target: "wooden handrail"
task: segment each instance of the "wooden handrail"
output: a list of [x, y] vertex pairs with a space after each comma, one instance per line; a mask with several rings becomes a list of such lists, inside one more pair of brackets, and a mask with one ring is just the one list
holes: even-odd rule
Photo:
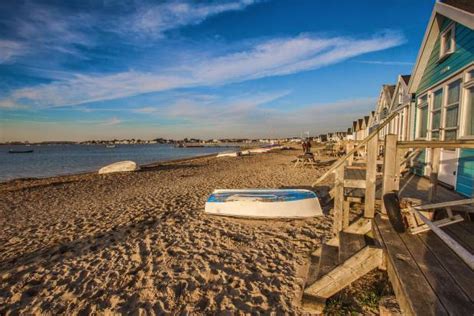
[[380, 131], [383, 128], [395, 117], [400, 113], [393, 112], [390, 116], [387, 117], [385, 121], [380, 124], [376, 129], [363, 140], [353, 149], [348, 153], [335, 162], [328, 171], [318, 178], [312, 185], [313, 187], [320, 183], [322, 181], [330, 174], [346, 161], [347, 159], [371, 140], [373, 137], [377, 136]]
[[397, 148], [441, 148], [450, 149], [463, 148], [474, 149], [474, 140], [464, 140], [442, 141], [425, 141], [420, 140], [416, 141], [397, 141]]

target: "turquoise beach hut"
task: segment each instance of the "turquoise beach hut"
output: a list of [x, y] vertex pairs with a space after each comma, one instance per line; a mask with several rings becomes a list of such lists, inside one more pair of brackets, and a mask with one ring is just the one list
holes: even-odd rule
[[[474, 1], [456, 0], [444, 0], [435, 4], [417, 59], [408, 87], [410, 93], [414, 95], [415, 105], [414, 114], [410, 122], [411, 138], [419, 140], [437, 140], [474, 139], [474, 133], [474, 21]], [[459, 149], [453, 150], [442, 149], [441, 154], [439, 180], [466, 196], [474, 196], [474, 150]], [[423, 163], [428, 163], [430, 159], [428, 153], [424, 153], [421, 157]], [[422, 167], [416, 172], [421, 175], [425, 174], [426, 168]]]

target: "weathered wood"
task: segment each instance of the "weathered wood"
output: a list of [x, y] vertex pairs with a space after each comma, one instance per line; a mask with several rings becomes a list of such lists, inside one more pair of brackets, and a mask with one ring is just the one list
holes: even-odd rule
[[[393, 191], [398, 191], [399, 187], [399, 176], [398, 178], [399, 168], [397, 162], [397, 152], [396, 143], [397, 135], [390, 134], [385, 136], [385, 146], [384, 163], [383, 176], [382, 193], [382, 197], [387, 193]], [[382, 212], [386, 214], [386, 211], [384, 203], [382, 198]]]
[[426, 204], [417, 206], [412, 207], [417, 210], [434, 210], [439, 208], [443, 208], [457, 206], [461, 205], [474, 204], [474, 198], [470, 198], [472, 199], [464, 199], [439, 203], [430, 204]]
[[338, 254], [340, 249], [336, 246], [332, 246], [324, 243], [321, 249], [321, 253], [317, 271], [317, 277], [318, 279], [325, 275], [336, 267], [339, 263]]
[[451, 315], [469, 315], [474, 309], [474, 307], [467, 296], [457, 287], [457, 285], [450, 275], [440, 264], [433, 253], [428, 249], [422, 241], [415, 236], [413, 236], [406, 234], [400, 234], [400, 238], [402, 239], [424, 276], [436, 293], [439, 299]]
[[467, 148], [474, 149], [474, 140], [456, 140], [454, 141], [400, 141], [396, 143], [399, 148], [440, 148], [449, 149], [464, 148], [469, 149]]
[[[356, 145], [352, 142], [350, 142], [346, 144], [346, 153], [347, 153], [353, 150], [355, 146]], [[347, 165], [350, 166], [352, 165], [354, 156], [352, 155], [348, 157], [347, 161]]]
[[470, 269], [453, 251], [432, 232], [426, 232], [428, 233], [418, 235], [418, 237], [431, 251], [437, 258], [440, 263], [452, 277], [455, 281], [468, 297], [474, 300], [474, 281], [474, 270]]
[[318, 273], [320, 258], [320, 256], [318, 256], [311, 254], [310, 257], [310, 263], [306, 280], [306, 284], [310, 284], [314, 283], [317, 279], [318, 277]]
[[[372, 230], [372, 224], [371, 220], [364, 218], [360, 218], [354, 222], [348, 227], [343, 230], [344, 231], [348, 233], [359, 234], [365, 235], [366, 234]], [[339, 236], [336, 236], [325, 242], [325, 244], [336, 247], [340, 246], [339, 245]], [[314, 256], [320, 257], [322, 252], [322, 249], [323, 245], [316, 250], [311, 254]]]
[[454, 251], [471, 269], [474, 269], [474, 256], [454, 239], [441, 229], [435, 225], [419, 211], [412, 208], [409, 209], [414, 212], [418, 215], [418, 216], [425, 224], [429, 226], [432, 231], [441, 239], [446, 243], [446, 245]]
[[364, 209], [364, 216], [367, 218], [373, 218], [375, 211], [375, 195], [376, 189], [377, 157], [378, 139], [379, 138], [375, 137], [369, 141], [367, 147], [367, 160], [366, 183], [366, 195]]
[[348, 227], [350, 222], [350, 202], [346, 199], [344, 200], [343, 207], [343, 220], [342, 218], [343, 224], [343, 229], [344, 229]]
[[406, 246], [399, 236], [392, 227], [388, 219], [383, 219], [378, 215], [376, 215], [374, 228], [378, 230], [378, 234], [380, 237], [380, 243], [385, 247], [387, 255], [387, 271], [392, 285], [403, 314], [410, 315], [448, 315], [446, 310], [419, 268], [416, 264]]
[[432, 148], [431, 151], [431, 157], [430, 178], [430, 187], [428, 193], [428, 199], [431, 203], [436, 195], [438, 184], [438, 176], [440, 161], [440, 148]]
[[343, 263], [338, 266], [320, 279], [304, 290], [304, 293], [310, 295], [324, 298], [328, 298], [372, 270], [376, 268], [381, 264], [382, 258], [382, 250], [379, 248], [371, 247], [367, 246]]
[[363, 140], [353, 149], [344, 156], [339, 159], [321, 176], [312, 184], [313, 187], [320, 183], [322, 181], [340, 166], [344, 164], [345, 164], [346, 160], [351, 156], [357, 151], [363, 147], [364, 147], [366, 143], [376, 136], [377, 136], [380, 130], [384, 127], [395, 117], [397, 113], [393, 113], [388, 117], [386, 118], [384, 122], [383, 122], [370, 134]]
[[358, 234], [349, 233], [342, 231], [339, 234], [340, 243], [339, 252], [339, 262], [343, 262], [359, 251], [367, 245], [366, 239], [364, 235]]
[[340, 166], [336, 171], [335, 178], [335, 188], [334, 207], [333, 211], [334, 213], [333, 218], [334, 216], [333, 229], [334, 233], [339, 234], [337, 233], [343, 229], [342, 220], [343, 213], [344, 193], [344, 166]]
[[[438, 227], [443, 227], [464, 221], [463, 217], [462, 217], [458, 215], [452, 217], [439, 220], [434, 222], [432, 223]], [[425, 225], [410, 229], [410, 234], [417, 234], [428, 231], [430, 230], [429, 226]]]
[[474, 253], [474, 232], [473, 232], [469, 230], [469, 226], [473, 226], [474, 224], [473, 224], [469, 222], [463, 222], [465, 223], [460, 223], [454, 227], [445, 227], [444, 230], [452, 236], [467, 250], [472, 253]]
[[358, 180], [348, 179], [344, 179], [344, 187], [349, 188], [358, 188], [365, 189], [366, 187], [366, 180]]

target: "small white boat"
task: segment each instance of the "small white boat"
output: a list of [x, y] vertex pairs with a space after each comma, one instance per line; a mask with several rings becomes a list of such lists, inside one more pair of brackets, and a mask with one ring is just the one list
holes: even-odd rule
[[217, 215], [244, 217], [269, 218], [302, 218], [320, 216], [323, 214], [317, 195], [313, 192], [308, 190], [292, 189], [238, 189], [236, 190], [215, 190], [208, 199], [205, 205], [205, 213]]
[[253, 149], [250, 149], [249, 152], [252, 153], [265, 153], [270, 151], [272, 149], [270, 148], [257, 148]]
[[121, 161], [106, 166], [101, 168], [98, 172], [99, 174], [103, 174], [119, 172], [127, 172], [139, 170], [139, 167], [135, 162], [131, 161]]
[[224, 153], [220, 153], [215, 157], [219, 158], [224, 157], [236, 157], [240, 155], [240, 153], [238, 152], [222, 152]]

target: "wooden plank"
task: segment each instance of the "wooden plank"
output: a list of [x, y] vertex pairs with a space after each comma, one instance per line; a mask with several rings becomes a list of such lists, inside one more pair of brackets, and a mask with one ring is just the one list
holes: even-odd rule
[[349, 259], [337, 267], [307, 288], [304, 291], [305, 294], [324, 298], [328, 298], [335, 294], [345, 287], [349, 285], [367, 273], [376, 268], [382, 263], [382, 249], [373, 247], [365, 247], [360, 251]]
[[366, 240], [364, 235], [358, 234], [349, 233], [342, 231], [339, 234], [340, 243], [339, 252], [339, 262], [343, 262], [359, 251], [367, 245]]
[[451, 201], [446, 202], [430, 204], [418, 205], [420, 206], [415, 206], [412, 208], [419, 210], [433, 210], [438, 208], [442, 208], [456, 206], [470, 204], [474, 204], [474, 199], [463, 199], [459, 200]]
[[454, 149], [459, 148], [474, 149], [474, 140], [456, 140], [454, 141], [401, 141], [397, 142], [397, 147], [404, 148], [435, 148]]
[[333, 231], [337, 236], [339, 231], [343, 229], [342, 223], [344, 196], [344, 166], [340, 166], [336, 171], [335, 178], [335, 191], [333, 216], [334, 220], [333, 225]]
[[[389, 192], [394, 191], [398, 191], [399, 187], [399, 183], [398, 174], [399, 170], [397, 163], [397, 155], [396, 142], [397, 136], [393, 134], [390, 134], [385, 136], [385, 144], [384, 165], [383, 176], [382, 193], [382, 197]], [[382, 212], [386, 214], [384, 203], [382, 198]]]
[[474, 235], [465, 229], [464, 228], [464, 223], [460, 223], [458, 224], [450, 227], [446, 227], [442, 229], [445, 231], [464, 247], [467, 250], [472, 253], [474, 253]]
[[364, 180], [357, 180], [345, 179], [344, 182], [344, 187], [349, 188], [358, 188], [365, 189], [366, 187], [366, 181]]
[[427, 232], [427, 233], [418, 235], [418, 238], [423, 241], [423, 242], [437, 258], [444, 267], [452, 276], [455, 281], [470, 299], [472, 303], [474, 299], [474, 278], [474, 270], [470, 269], [454, 252], [432, 232]]
[[319, 267], [320, 256], [318, 256], [311, 254], [310, 257], [310, 263], [306, 280], [306, 284], [310, 284], [314, 283], [317, 279], [318, 275], [318, 271]]
[[386, 249], [387, 253], [387, 270], [391, 282], [393, 286], [403, 314], [414, 315], [446, 315], [448, 314], [445, 308], [442, 304], [426, 279], [398, 234], [393, 229], [389, 221], [378, 216], [375, 216], [374, 226], [378, 231], [378, 235], [380, 235], [380, 240]]
[[440, 148], [432, 148], [431, 150], [431, 154], [430, 181], [430, 185], [428, 193], [428, 199], [431, 203], [436, 195], [438, 186], [438, 175], [440, 163]]
[[420, 239], [415, 236], [404, 233], [399, 235], [405, 244], [418, 266], [444, 306], [451, 315], [468, 315], [472, 312], [474, 307], [464, 292], [459, 288], [457, 284], [436, 258], [436, 257], [425, 245]]
[[367, 159], [366, 184], [366, 195], [364, 209], [364, 216], [367, 218], [373, 218], [375, 211], [375, 202], [376, 180], [377, 166], [376, 162], [377, 158], [378, 138], [373, 138], [368, 142]]

